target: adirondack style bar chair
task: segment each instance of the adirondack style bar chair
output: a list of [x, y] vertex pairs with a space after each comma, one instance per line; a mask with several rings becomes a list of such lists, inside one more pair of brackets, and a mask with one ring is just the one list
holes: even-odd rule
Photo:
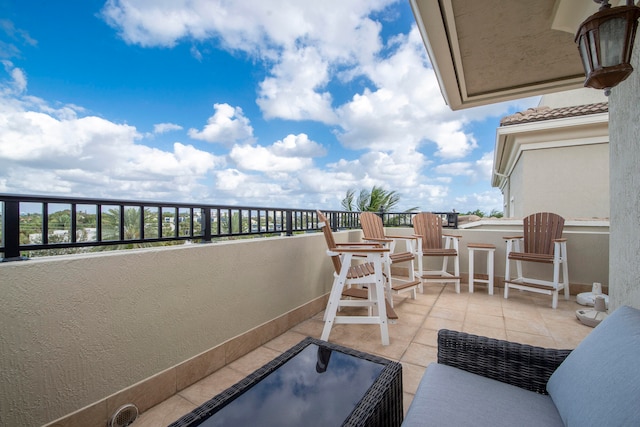
[[[509, 288], [513, 288], [533, 292], [552, 295], [552, 309], [557, 307], [559, 290], [564, 290], [564, 297], [568, 300], [570, 295], [569, 287], [566, 238], [562, 238], [564, 223], [564, 218], [556, 214], [547, 212], [531, 214], [523, 220], [523, 235], [503, 237], [507, 242], [506, 257], [504, 298], [508, 298]], [[522, 262], [531, 262], [553, 264], [553, 276], [551, 280], [545, 280], [523, 276]], [[511, 279], [511, 261], [515, 261], [517, 277]], [[562, 271], [562, 281], [559, 280]], [[523, 247], [519, 246], [522, 241]]]
[[[333, 283], [324, 316], [324, 326], [321, 339], [327, 341], [334, 324], [380, 324], [382, 345], [389, 345], [388, 320], [398, 318], [393, 309], [386, 300], [383, 271], [384, 265], [387, 261], [390, 250], [378, 244], [364, 243], [336, 243], [332, 231], [326, 218], [321, 212], [317, 211], [318, 219], [328, 247], [327, 253], [331, 258], [335, 270]], [[338, 310], [342, 307], [368, 307], [367, 315], [338, 315]]]
[[[461, 236], [442, 233], [442, 218], [438, 215], [424, 212], [414, 215], [413, 220], [414, 232], [419, 241], [417, 257], [418, 261], [418, 274], [424, 283], [454, 283], [455, 287], [456, 293], [460, 293], [459, 241]], [[425, 270], [423, 266], [423, 257], [438, 257], [442, 258], [441, 270]], [[454, 272], [452, 273], [448, 271], [448, 263], [450, 258], [453, 260]]]
[[[385, 262], [384, 269], [386, 278], [385, 285], [389, 302], [393, 308], [393, 294], [399, 294], [405, 292], [410, 292], [412, 299], [416, 299], [417, 289], [422, 287], [421, 281], [416, 279], [414, 263], [416, 256], [418, 242], [418, 238], [414, 236], [399, 236], [385, 235], [382, 219], [376, 214], [372, 212], [362, 212], [360, 215], [360, 221], [365, 241], [382, 245], [390, 250], [388, 260], [391, 262]], [[408, 276], [404, 277], [392, 276], [391, 269], [392, 264], [403, 264], [407, 265], [408, 271]], [[396, 244], [404, 241], [406, 250], [402, 252], [395, 252]]]

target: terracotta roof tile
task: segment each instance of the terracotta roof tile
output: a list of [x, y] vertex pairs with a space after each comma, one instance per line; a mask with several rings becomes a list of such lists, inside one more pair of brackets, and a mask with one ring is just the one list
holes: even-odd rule
[[500, 122], [500, 126], [505, 126], [540, 121], [572, 117], [593, 114], [608, 112], [608, 102], [597, 103], [577, 106], [563, 107], [554, 109], [544, 106], [533, 108], [502, 118]]

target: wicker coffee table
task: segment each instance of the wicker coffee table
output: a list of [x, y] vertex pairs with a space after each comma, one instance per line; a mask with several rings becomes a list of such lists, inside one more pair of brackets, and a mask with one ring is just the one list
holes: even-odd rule
[[403, 419], [402, 368], [399, 363], [323, 341], [308, 337], [263, 367], [173, 423], [168, 427], [200, 426], [204, 427], [221, 426], [319, 426], [400, 426]]

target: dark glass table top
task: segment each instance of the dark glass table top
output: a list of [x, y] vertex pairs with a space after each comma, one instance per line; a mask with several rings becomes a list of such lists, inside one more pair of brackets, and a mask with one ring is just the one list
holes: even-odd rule
[[319, 346], [315, 344], [309, 344], [303, 350], [224, 407], [198, 425], [203, 427], [224, 426], [300, 426], [309, 427], [319, 425], [326, 426], [341, 425], [378, 377], [385, 366], [380, 364]]

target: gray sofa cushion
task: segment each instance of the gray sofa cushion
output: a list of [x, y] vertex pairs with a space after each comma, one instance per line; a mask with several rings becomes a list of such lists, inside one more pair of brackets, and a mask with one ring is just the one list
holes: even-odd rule
[[565, 360], [553, 374], [547, 384], [547, 389], [555, 404], [566, 426], [623, 426], [640, 425], [640, 310], [624, 306], [617, 309], [590, 333]]
[[454, 426], [458, 427], [471, 426], [518, 426], [523, 427], [562, 426], [562, 421], [550, 397], [542, 395], [445, 365], [432, 363], [428, 367], [420, 383], [416, 394], [405, 418], [402, 426]]

